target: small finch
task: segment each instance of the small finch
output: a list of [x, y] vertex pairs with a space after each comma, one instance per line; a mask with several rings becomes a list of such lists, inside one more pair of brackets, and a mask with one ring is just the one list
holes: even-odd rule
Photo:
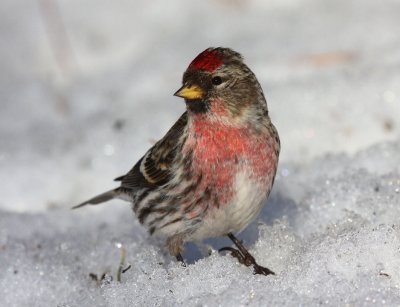
[[276, 173], [280, 148], [279, 136], [269, 117], [266, 100], [260, 85], [252, 71], [245, 65], [240, 54], [228, 48], [208, 48], [197, 56], [191, 63], [183, 75], [183, 86], [173, 95], [184, 98], [186, 105], [186, 110], [165, 136], [152, 147], [146, 153], [127, 174], [114, 180], [122, 182], [119, 187], [92, 198], [74, 207], [77, 208], [89, 204], [95, 205], [116, 198], [129, 201], [140, 222], [153, 234], [166, 238], [166, 246], [169, 252], [184, 264], [181, 254], [185, 242], [227, 235], [238, 248], [226, 247], [219, 251], [228, 251], [242, 263], [248, 266], [253, 266], [255, 274], [275, 274], [270, 270], [257, 264], [254, 258], [234, 235], [242, 230], [257, 217], [271, 190]]

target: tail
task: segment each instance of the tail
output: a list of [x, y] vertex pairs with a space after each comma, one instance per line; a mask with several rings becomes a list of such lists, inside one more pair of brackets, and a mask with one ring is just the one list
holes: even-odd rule
[[72, 209], [76, 209], [84, 206], [88, 204], [95, 205], [105, 202], [117, 197], [120, 193], [119, 192], [119, 188], [118, 188], [106, 192], [96, 196], [84, 202], [73, 207], [72, 208]]

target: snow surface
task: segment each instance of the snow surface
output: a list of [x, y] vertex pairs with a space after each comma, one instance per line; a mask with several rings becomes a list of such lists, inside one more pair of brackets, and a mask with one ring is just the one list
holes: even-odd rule
[[[324, 1], [310, 0], [196, 1], [132, 1], [80, 0], [38, 1], [3, 0], [0, 6], [0, 177], [2, 197], [0, 201], [0, 306], [174, 306], [178, 305], [237, 306], [381, 305], [400, 306], [400, 114], [400, 35], [400, 2], [396, 0], [377, 1], [372, 0]], [[71, 206], [114, 186], [112, 179], [125, 173], [156, 140], [162, 136], [184, 110], [184, 102], [171, 95], [179, 86], [182, 73], [192, 58], [208, 46], [229, 46], [242, 53], [262, 84], [268, 100], [271, 116], [279, 131], [282, 143], [281, 161], [273, 192], [259, 219], [239, 235], [259, 262], [276, 272], [276, 276], [257, 276], [230, 256], [217, 254], [216, 249], [231, 244], [226, 238], [214, 238], [198, 244], [188, 244], [184, 256], [189, 266], [184, 269], [163, 251], [163, 242], [149, 236], [136, 219], [126, 203], [115, 201], [102, 206], [70, 211]], [[132, 265], [117, 282], [117, 272], [124, 250], [126, 254], [122, 268]]]

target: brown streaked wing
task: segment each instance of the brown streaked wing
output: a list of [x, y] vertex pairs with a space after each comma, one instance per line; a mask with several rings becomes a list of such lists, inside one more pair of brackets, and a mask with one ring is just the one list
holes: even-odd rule
[[171, 178], [171, 174], [170, 169], [182, 142], [179, 142], [187, 123], [187, 113], [185, 112], [171, 128], [164, 137], [153, 146], [136, 164], [125, 176], [120, 176], [114, 180], [121, 181], [121, 187], [130, 189], [147, 188], [154, 188], [166, 184]]

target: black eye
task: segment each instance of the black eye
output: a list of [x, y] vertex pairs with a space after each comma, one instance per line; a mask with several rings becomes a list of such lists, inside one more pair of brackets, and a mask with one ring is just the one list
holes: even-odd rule
[[222, 82], [222, 78], [218, 76], [216, 76], [212, 78], [211, 81], [213, 85], [217, 85], [216, 86], [221, 84]]

